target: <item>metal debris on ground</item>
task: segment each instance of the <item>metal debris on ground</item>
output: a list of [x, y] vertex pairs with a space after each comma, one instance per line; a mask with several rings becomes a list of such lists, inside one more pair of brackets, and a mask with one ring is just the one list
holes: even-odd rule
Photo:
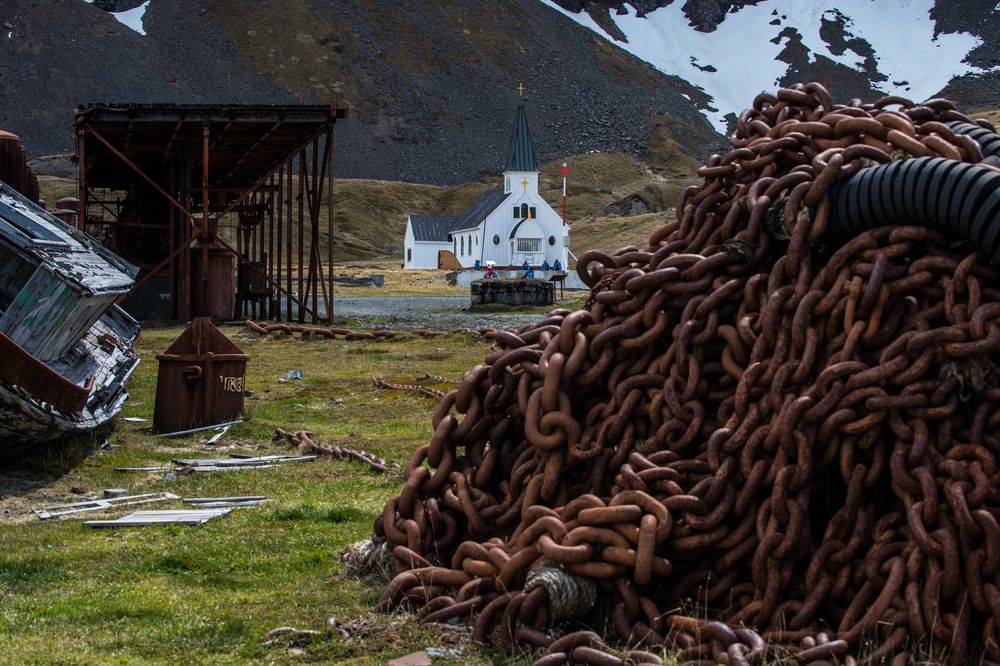
[[155, 436], [162, 438], [176, 438], [210, 430], [217, 430], [241, 423], [243, 423], [243, 418], [231, 421], [198, 427], [181, 431], [166, 433], [160, 433]]
[[[426, 623], [471, 623], [475, 642], [498, 642], [508, 655], [536, 649], [540, 665], [658, 663], [669, 645], [677, 662], [743, 664], [779, 663], [1000, 662], [1000, 443], [995, 432], [1000, 421], [1000, 272], [986, 260], [1000, 256], [1000, 175], [983, 154], [1000, 152], [1000, 138], [985, 121], [975, 123], [942, 98], [917, 104], [899, 97], [835, 105], [822, 85], [810, 83], [759, 95], [739, 118], [729, 154], [714, 156], [698, 171], [704, 182], [683, 190], [675, 219], [654, 231], [645, 247], [582, 254], [576, 270], [592, 290], [585, 310], [558, 310], [535, 324], [493, 335], [497, 348], [441, 401], [432, 419], [434, 438], [413, 452], [401, 493], [387, 502], [374, 527], [374, 540], [392, 551], [397, 572], [380, 599], [379, 610], [417, 609]], [[578, 630], [561, 636], [553, 595], [589, 587], [555, 579], [528, 586], [533, 571], [543, 564], [597, 586], [594, 604], [560, 603], [580, 627], [608, 621], [608, 637]], [[957, 201], [966, 213], [920, 227], [904, 225], [953, 209]]]
[[226, 425], [218, 430], [218, 432], [208, 439], [205, 443], [207, 445], [212, 445], [218, 442], [228, 431], [231, 426]]
[[84, 526], [96, 528], [112, 528], [155, 525], [171, 525], [194, 526], [200, 525], [212, 519], [226, 515], [233, 509], [225, 508], [208, 508], [204, 509], [151, 511], [137, 511], [123, 517], [111, 520], [84, 521]]
[[278, 455], [271, 456], [218, 458], [210, 459], [173, 459], [173, 463], [181, 467], [181, 473], [204, 473], [211, 472], [269, 468], [283, 465], [289, 463], [301, 463], [314, 461], [317, 457], [316, 455], [284, 456]]
[[242, 497], [197, 498], [184, 498], [183, 502], [205, 508], [242, 507], [256, 506], [270, 500], [264, 496], [244, 496]]
[[148, 466], [150, 467], [115, 467], [113, 471], [122, 472], [161, 472], [170, 470], [173, 468], [167, 467]]
[[303, 372], [299, 369], [294, 369], [288, 371], [281, 377], [279, 381], [286, 382], [296, 380], [301, 380], [303, 377]]
[[40, 520], [48, 520], [79, 513], [105, 510], [125, 506], [133, 506], [170, 500], [179, 498], [179, 496], [165, 492], [160, 493], [152, 493], [128, 496], [120, 496], [59, 505], [55, 505], [39, 508], [31, 508]]
[[356, 450], [344, 447], [320, 445], [313, 440], [313, 433], [306, 431], [290, 432], [276, 427], [272, 441], [276, 443], [282, 441], [286, 441], [299, 448], [302, 453], [307, 451], [319, 454], [352, 459], [367, 464], [374, 471], [380, 473], [396, 472], [400, 470], [400, 466], [396, 463], [389, 463], [369, 452], [362, 450]]
[[148, 422], [148, 419], [143, 418], [139, 417], [123, 417], [122, 420], [127, 422], [134, 423], [143, 423]]

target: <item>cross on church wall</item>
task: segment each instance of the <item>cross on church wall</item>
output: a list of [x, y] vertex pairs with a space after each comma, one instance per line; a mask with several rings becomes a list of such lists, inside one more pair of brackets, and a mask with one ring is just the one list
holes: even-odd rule
[[527, 178], [525, 176], [521, 182], [523, 186], [524, 190], [525, 194], [527, 190], [527, 186], [529, 182]]

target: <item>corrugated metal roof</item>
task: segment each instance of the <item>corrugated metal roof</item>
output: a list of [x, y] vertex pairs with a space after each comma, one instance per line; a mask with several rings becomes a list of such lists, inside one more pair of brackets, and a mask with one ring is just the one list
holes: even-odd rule
[[523, 103], [518, 105], [515, 120], [514, 132], [506, 164], [504, 171], [521, 171], [536, 172], [540, 171], [536, 160], [534, 147], [530, 135]]
[[448, 241], [448, 233], [452, 224], [459, 218], [455, 216], [411, 215], [410, 220], [415, 241], [439, 241], [444, 242]]
[[465, 213], [457, 218], [452, 224], [449, 231], [452, 232], [476, 227], [500, 205], [509, 195], [499, 188], [486, 191], [474, 205]]

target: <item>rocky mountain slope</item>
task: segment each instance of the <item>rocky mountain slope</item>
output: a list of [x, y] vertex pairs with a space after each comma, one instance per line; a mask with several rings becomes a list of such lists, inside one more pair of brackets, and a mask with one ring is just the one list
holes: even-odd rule
[[504, 163], [520, 81], [525, 83], [529, 120], [540, 159], [550, 160], [593, 151], [644, 152], [652, 141], [674, 140], [682, 152], [701, 157], [722, 141], [690, 100], [705, 97], [689, 84], [661, 73], [536, 0], [209, 0], [194, 3], [165, 0], [60, 0], [4, 0], [0, 7], [0, 127], [20, 135], [33, 157], [72, 149], [72, 111], [77, 103], [101, 101], [221, 103], [225, 102], [310, 103], [347, 99], [354, 107], [350, 120], [337, 126], [336, 169], [339, 176], [444, 184], [475, 180], [481, 172], [497, 172]]

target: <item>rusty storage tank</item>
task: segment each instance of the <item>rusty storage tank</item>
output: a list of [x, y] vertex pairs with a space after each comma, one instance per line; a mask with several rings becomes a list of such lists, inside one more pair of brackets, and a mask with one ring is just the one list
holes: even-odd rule
[[76, 212], [79, 210], [79, 201], [77, 197], [71, 196], [65, 196], [56, 200], [55, 204], [57, 209], [62, 210], [70, 210]]
[[0, 130], [0, 180], [6, 183], [11, 187], [26, 196], [25, 168], [26, 156], [19, 137], [12, 133]]
[[243, 412], [246, 363], [249, 358], [220, 331], [212, 323], [210, 317], [195, 317], [191, 324], [164, 353], [156, 355], [159, 363], [153, 421], [155, 430], [162, 433], [182, 431], [206, 425], [239, 419]]
[[[225, 321], [233, 318], [235, 306], [235, 270], [234, 255], [224, 246], [215, 242], [205, 245], [199, 244], [191, 249], [191, 303], [193, 315], [197, 317], [209, 317], [215, 321]], [[207, 270], [203, 269], [207, 262]]]

